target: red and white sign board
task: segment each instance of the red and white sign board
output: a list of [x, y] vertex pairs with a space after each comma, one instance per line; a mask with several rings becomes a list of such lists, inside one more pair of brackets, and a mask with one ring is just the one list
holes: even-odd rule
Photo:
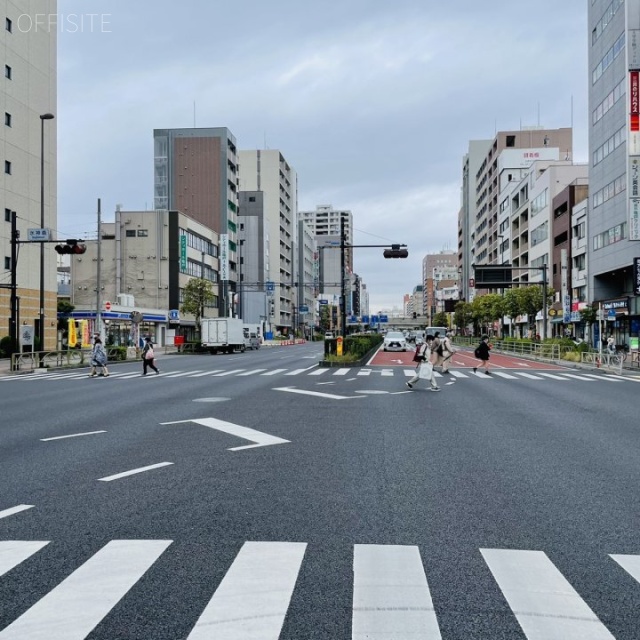
[[106, 311], [109, 311], [111, 308], [111, 302], [107, 301], [104, 305]]

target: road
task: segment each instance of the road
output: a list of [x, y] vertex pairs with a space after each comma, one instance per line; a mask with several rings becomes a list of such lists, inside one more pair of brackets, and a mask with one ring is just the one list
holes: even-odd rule
[[161, 374], [142, 377], [140, 363], [114, 364], [109, 378], [88, 379], [86, 371], [0, 378], [2, 417], [0, 429], [0, 640], [177, 640], [420, 639], [630, 640], [640, 638], [640, 576], [638, 428], [636, 408], [640, 379], [492, 357], [494, 376], [472, 373], [472, 354], [458, 353], [452, 376], [440, 378], [441, 394], [407, 389], [410, 354], [383, 354], [363, 368], [318, 369], [321, 345], [307, 344], [222, 356], [166, 356], [158, 359]]

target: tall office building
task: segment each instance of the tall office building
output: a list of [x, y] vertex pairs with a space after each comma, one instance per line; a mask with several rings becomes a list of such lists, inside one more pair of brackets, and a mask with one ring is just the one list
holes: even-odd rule
[[[44, 228], [52, 229], [54, 234], [57, 227], [57, 140], [55, 119], [41, 119], [44, 114], [57, 114], [57, 37], [55, 23], [50, 29], [41, 24], [35, 28], [35, 14], [56, 13], [56, 1], [36, 0], [24, 6], [18, 2], [4, 2], [4, 29], [0, 30], [0, 45], [4, 58], [3, 88], [0, 92], [4, 121], [0, 134], [0, 142], [3, 152], [0, 191], [4, 208], [0, 238], [3, 266], [0, 282], [0, 337], [9, 335], [11, 270], [15, 268], [19, 314], [15, 327], [31, 325], [39, 335], [40, 299], [40, 243], [22, 244], [16, 266], [11, 263], [11, 213], [16, 212], [21, 242], [29, 239], [28, 230], [41, 228], [41, 217], [44, 212]], [[44, 343], [41, 348], [55, 348], [57, 317], [57, 290], [56, 255], [51, 244], [44, 244]], [[42, 185], [45, 199], [40, 198]], [[41, 160], [45, 169], [41, 173]]]
[[159, 210], [178, 210], [216, 232], [220, 236], [219, 311], [221, 316], [232, 315], [236, 310], [233, 304], [237, 282], [238, 264], [237, 239], [238, 182], [238, 164], [235, 138], [227, 128], [213, 128], [154, 129], [154, 209]]
[[589, 302], [602, 304], [608, 320], [606, 331], [613, 334], [617, 342], [628, 342], [631, 337], [637, 343], [640, 332], [640, 276], [639, 272], [640, 240], [640, 5], [637, 1], [609, 0], [591, 0], [588, 8], [589, 42], [589, 184], [590, 204], [588, 218], [589, 249], [588, 253], [589, 275]]
[[[299, 217], [312, 231], [318, 245], [319, 257], [319, 269], [320, 291], [322, 295], [341, 296], [341, 279], [340, 275], [341, 265], [340, 237], [342, 220], [344, 220], [345, 236], [345, 243], [349, 244], [353, 243], [353, 216], [350, 210], [335, 210], [332, 205], [318, 205], [315, 210], [299, 212]], [[349, 282], [353, 271], [353, 251], [348, 248], [345, 251], [345, 262], [346, 276]], [[347, 308], [350, 308], [350, 304], [347, 300]]]
[[[268, 323], [277, 331], [288, 334], [293, 328], [297, 303], [294, 285], [296, 280], [295, 267], [295, 254], [297, 207], [297, 174], [279, 150], [241, 150], [238, 155], [239, 161], [240, 191], [245, 192], [262, 192], [261, 204], [263, 220], [263, 230], [264, 246], [255, 250], [264, 250], [264, 263], [260, 269], [267, 282], [273, 283], [273, 289], [269, 291]], [[243, 245], [244, 254], [248, 259], [253, 244]]]
[[422, 315], [426, 316], [430, 325], [433, 317], [437, 312], [436, 305], [436, 293], [438, 285], [441, 281], [453, 279], [457, 281], [458, 277], [458, 259], [457, 252], [453, 250], [444, 250], [437, 254], [429, 254], [424, 257], [422, 261], [422, 274], [423, 286]]

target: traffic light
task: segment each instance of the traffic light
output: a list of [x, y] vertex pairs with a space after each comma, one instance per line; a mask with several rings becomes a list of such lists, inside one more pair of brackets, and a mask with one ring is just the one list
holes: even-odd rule
[[402, 247], [398, 244], [392, 244], [390, 249], [384, 249], [383, 255], [385, 259], [392, 258], [408, 258], [408, 250], [405, 248], [399, 248]]
[[55, 248], [56, 252], [60, 254], [84, 254], [87, 249], [86, 245], [78, 242], [78, 240], [74, 239], [67, 239], [64, 244], [56, 245]]

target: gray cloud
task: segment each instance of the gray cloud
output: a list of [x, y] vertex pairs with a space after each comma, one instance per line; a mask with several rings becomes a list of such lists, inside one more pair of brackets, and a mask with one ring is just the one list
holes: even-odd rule
[[429, 0], [402, 0], [391, 3], [374, 0], [311, 3], [245, 0], [228, 3], [194, 0], [185, 3], [67, 0], [59, 3], [60, 13], [108, 13], [108, 32], [59, 33], [59, 90], [57, 119], [59, 142], [59, 228], [74, 235], [95, 229], [95, 201], [101, 196], [107, 218], [118, 202], [129, 208], [152, 207], [152, 132], [154, 128], [193, 126], [195, 109], [197, 126], [228, 126], [242, 148], [279, 148], [299, 174], [299, 208], [309, 210], [326, 203], [353, 211], [358, 243], [376, 243], [375, 237], [409, 243], [410, 259], [384, 262], [378, 250], [361, 250], [355, 253], [355, 267], [369, 286], [373, 309], [402, 304], [402, 296], [420, 282], [422, 255], [456, 245], [461, 161], [469, 139], [492, 137], [496, 129], [514, 129], [539, 122], [549, 127], [570, 126], [572, 95], [576, 159], [587, 160], [587, 27], [584, 0], [540, 1], [534, 5], [509, 1], [441, 3]]

